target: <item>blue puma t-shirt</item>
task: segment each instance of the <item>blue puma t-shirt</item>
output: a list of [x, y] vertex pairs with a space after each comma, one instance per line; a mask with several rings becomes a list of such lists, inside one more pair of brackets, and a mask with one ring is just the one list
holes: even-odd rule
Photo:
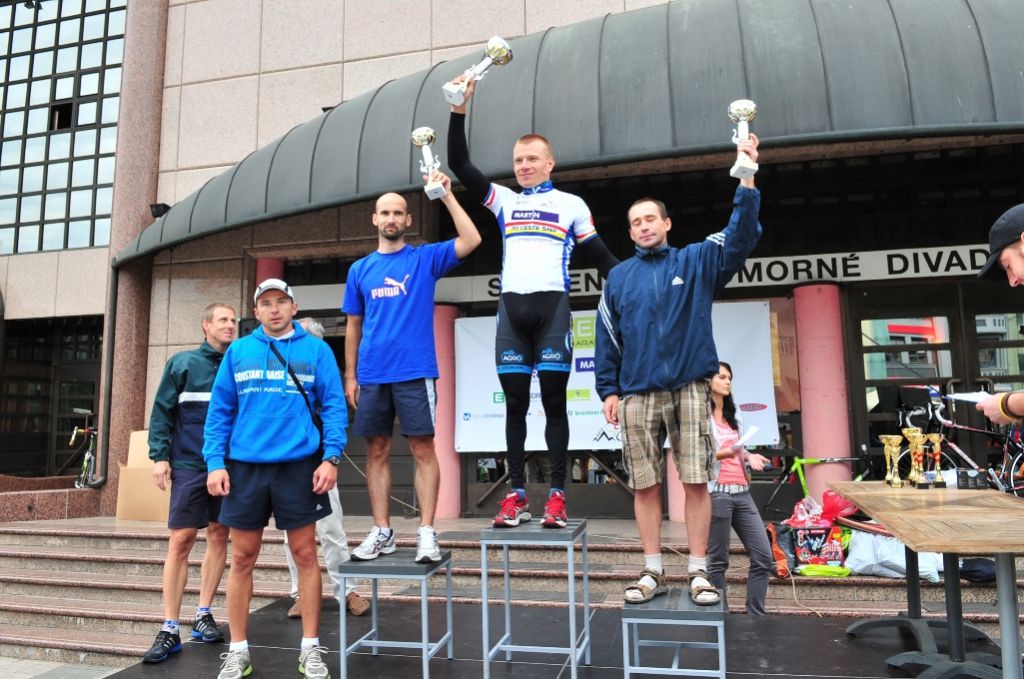
[[407, 245], [398, 252], [387, 254], [375, 252], [355, 262], [349, 270], [342, 309], [343, 313], [363, 317], [362, 336], [358, 352], [357, 377], [359, 384], [386, 384], [438, 376], [434, 337], [434, 294], [435, 282], [461, 263], [455, 253], [454, 239], [443, 242], [416, 246]]

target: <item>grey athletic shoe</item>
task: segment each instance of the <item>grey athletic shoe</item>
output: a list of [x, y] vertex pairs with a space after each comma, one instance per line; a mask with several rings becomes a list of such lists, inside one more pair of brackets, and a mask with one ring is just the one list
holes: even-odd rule
[[318, 646], [307, 649], [301, 651], [299, 658], [299, 672], [308, 679], [330, 679], [330, 675], [326, 665], [323, 661], [321, 654], [327, 654], [327, 649], [322, 646]]
[[252, 674], [253, 670], [250, 659], [248, 650], [238, 650], [221, 654], [220, 657], [224, 661], [217, 676], [217, 679], [241, 679]]
[[430, 531], [419, 531], [417, 538], [417, 550], [415, 560], [418, 563], [438, 563], [441, 559], [441, 554], [438, 543], [436, 532], [431, 529]]
[[376, 525], [370, 531], [364, 541], [351, 552], [351, 559], [359, 561], [366, 561], [375, 559], [382, 554], [391, 554], [396, 551], [395, 536], [394, 529], [387, 538]]

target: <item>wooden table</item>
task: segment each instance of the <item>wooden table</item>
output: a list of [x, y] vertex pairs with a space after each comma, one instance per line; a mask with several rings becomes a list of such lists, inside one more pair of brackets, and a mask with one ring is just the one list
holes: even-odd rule
[[[960, 490], [955, 488], [918, 490], [910, 485], [895, 490], [882, 482], [831, 482], [829, 486], [880, 523], [914, 552], [938, 552], [943, 554], [948, 628], [950, 641], [948, 659], [932, 654], [935, 664], [921, 677], [964, 676], [1022, 678], [1019, 621], [1014, 554], [1024, 552], [1024, 499], [991, 490]], [[1002, 672], [968, 658], [965, 649], [959, 581], [959, 554], [980, 555], [995, 555], [997, 570], [997, 591], [1000, 621]]]

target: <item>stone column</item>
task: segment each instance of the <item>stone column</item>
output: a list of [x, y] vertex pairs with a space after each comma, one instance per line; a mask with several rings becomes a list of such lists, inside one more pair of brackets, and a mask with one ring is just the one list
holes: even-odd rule
[[459, 315], [458, 307], [449, 305], [435, 305], [434, 320], [435, 344], [440, 378], [436, 381], [435, 447], [440, 469], [440, 486], [436, 514], [437, 519], [459, 518], [461, 512], [462, 487], [461, 470], [461, 461], [455, 449], [455, 358], [454, 321]]
[[[114, 256], [153, 221], [148, 205], [156, 202], [158, 177], [168, 0], [148, 0], [127, 4], [123, 71], [111, 224], [110, 253]], [[144, 428], [152, 260], [145, 257], [120, 268], [117, 280], [117, 302], [114, 317], [106, 317], [103, 348], [104, 362], [113, 354], [113, 375], [110, 384], [106, 384], [106, 375], [101, 376], [101, 396], [112, 389], [117, 396], [111, 408], [108, 432], [102, 433], [110, 444], [107, 462], [107, 483], [102, 492], [100, 511], [103, 515], [115, 514], [119, 464], [126, 462], [130, 432]], [[104, 422], [106, 398], [101, 398], [100, 423]]]
[[285, 260], [276, 258], [265, 258], [261, 257], [256, 259], [255, 266], [256, 271], [255, 288], [264, 281], [271, 278], [284, 279]]
[[[846, 457], [851, 456], [848, 399], [839, 286], [833, 284], [814, 284], [796, 287], [793, 292], [799, 368], [802, 430], [804, 457], [818, 458], [829, 457]], [[824, 464], [807, 467], [807, 477], [810, 495], [819, 501], [828, 481], [851, 480], [851, 467], [847, 464]]]

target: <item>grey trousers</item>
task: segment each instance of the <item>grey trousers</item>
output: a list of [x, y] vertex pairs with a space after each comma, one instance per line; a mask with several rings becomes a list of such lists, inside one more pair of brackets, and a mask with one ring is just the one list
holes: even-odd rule
[[722, 598], [727, 610], [725, 573], [729, 563], [730, 529], [734, 530], [746, 549], [750, 562], [747, 585], [746, 610], [749, 615], [766, 615], [765, 603], [769, 578], [775, 571], [775, 566], [771, 553], [771, 548], [764, 525], [749, 492], [734, 494], [715, 492], [711, 494], [712, 508], [712, 518], [709, 535], [709, 545], [707, 555], [707, 569], [710, 582], [722, 592]]

